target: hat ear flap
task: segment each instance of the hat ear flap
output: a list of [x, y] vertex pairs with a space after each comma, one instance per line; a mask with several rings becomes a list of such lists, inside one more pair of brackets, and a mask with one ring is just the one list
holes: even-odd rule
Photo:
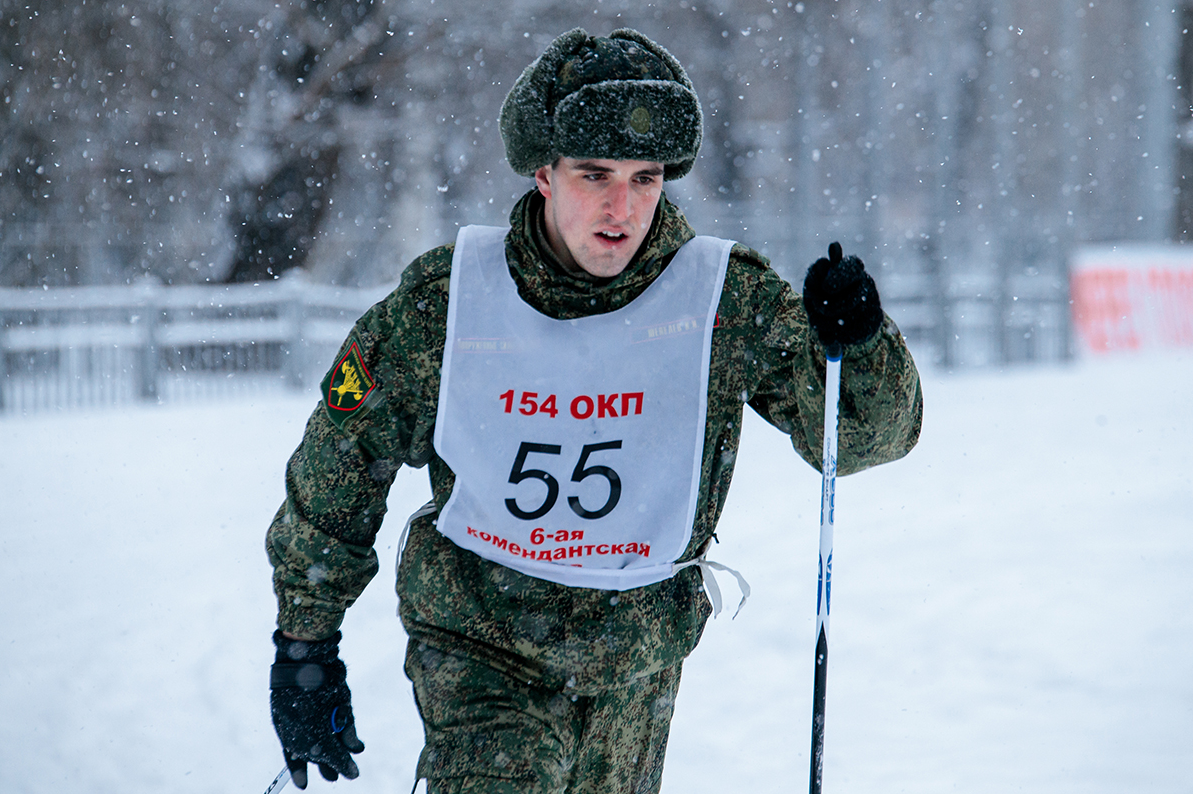
[[499, 127], [505, 146], [507, 159], [513, 170], [521, 176], [533, 176], [537, 169], [554, 161], [552, 113], [548, 113], [557, 74], [564, 63], [592, 38], [583, 28], [575, 28], [556, 38], [542, 54], [524, 70], [503, 102], [499, 118]]

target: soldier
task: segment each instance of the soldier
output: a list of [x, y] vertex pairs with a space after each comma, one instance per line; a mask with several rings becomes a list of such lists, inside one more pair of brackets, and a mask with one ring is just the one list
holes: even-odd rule
[[601, 794], [657, 792], [682, 662], [697, 643], [712, 608], [702, 585], [711, 563], [705, 558], [732, 477], [744, 403], [789, 437], [797, 454], [819, 468], [826, 345], [844, 345], [839, 454], [842, 475], [902, 457], [918, 439], [922, 408], [918, 373], [864, 266], [836, 245], [809, 269], [801, 298], [749, 247], [696, 234], [661, 189], [691, 169], [702, 139], [702, 109], [684, 69], [663, 47], [631, 29], [596, 38], [577, 28], [559, 37], [522, 75], [503, 103], [500, 124], [510, 166], [536, 184], [513, 208], [508, 229], [470, 227], [408, 265], [398, 289], [359, 319], [323, 384], [323, 398], [287, 468], [285, 500], [266, 537], [279, 607], [270, 707], [294, 783], [305, 788], [309, 761], [328, 779], [359, 776], [351, 753], [361, 753], [338, 647], [342, 617], [379, 568], [372, 546], [399, 466], [428, 467], [434, 499], [408, 521], [398, 572], [399, 613], [409, 638], [405, 661], [427, 737], [416, 770], [431, 792], [560, 792]]

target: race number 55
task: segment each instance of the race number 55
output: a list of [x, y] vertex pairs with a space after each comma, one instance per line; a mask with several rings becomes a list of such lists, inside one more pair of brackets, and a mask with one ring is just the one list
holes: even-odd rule
[[[505, 498], [506, 507], [513, 516], [524, 520], [535, 520], [547, 514], [555, 505], [558, 499], [560, 488], [558, 480], [550, 473], [542, 469], [525, 468], [529, 454], [560, 455], [563, 448], [559, 445], [522, 442], [516, 456], [507, 482], [517, 484], [529, 479], [538, 479], [546, 485], [547, 493], [543, 503], [531, 510], [522, 509], [515, 498]], [[612, 511], [620, 499], [622, 487], [620, 478], [614, 469], [604, 465], [587, 465], [592, 453], [622, 448], [622, 440], [601, 443], [584, 445], [571, 475], [571, 482], [579, 483], [591, 476], [603, 477], [608, 481], [609, 494], [605, 503], [596, 510], [588, 510], [582, 505], [578, 496], [568, 495], [568, 504], [574, 513], [583, 519], [599, 519]]]

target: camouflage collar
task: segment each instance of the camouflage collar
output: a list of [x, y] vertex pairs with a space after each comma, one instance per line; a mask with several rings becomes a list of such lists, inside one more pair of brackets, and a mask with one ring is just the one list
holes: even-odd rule
[[539, 311], [558, 320], [612, 311], [627, 304], [646, 289], [669, 263], [673, 254], [695, 234], [681, 211], [662, 195], [652, 226], [639, 252], [624, 271], [614, 278], [592, 281], [568, 274], [548, 245], [542, 226], [544, 200], [537, 190], [531, 190], [520, 199], [510, 213], [511, 230], [507, 241], [511, 272], [518, 286], [520, 296]]

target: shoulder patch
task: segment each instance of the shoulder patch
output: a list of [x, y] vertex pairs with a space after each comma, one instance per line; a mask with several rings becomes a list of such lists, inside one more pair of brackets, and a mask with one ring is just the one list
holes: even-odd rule
[[338, 424], [362, 406], [376, 387], [376, 383], [363, 362], [358, 341], [355, 337], [351, 337], [346, 348], [322, 383], [323, 397], [329, 413], [334, 421]]

